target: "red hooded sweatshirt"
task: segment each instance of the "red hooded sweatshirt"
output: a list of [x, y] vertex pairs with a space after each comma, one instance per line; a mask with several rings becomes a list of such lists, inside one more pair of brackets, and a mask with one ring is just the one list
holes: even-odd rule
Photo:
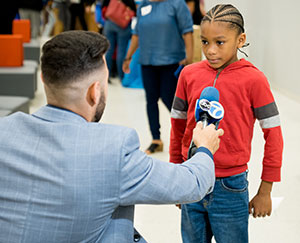
[[247, 163], [250, 158], [254, 124], [257, 118], [264, 134], [265, 143], [263, 165], [262, 180], [269, 181], [280, 181], [280, 175], [282, 161], [283, 141], [278, 110], [268, 82], [264, 74], [260, 71], [252, 64], [244, 59], [242, 59], [229, 65], [220, 72], [212, 68], [209, 64], [207, 60], [187, 66], [183, 69], [180, 75], [171, 114], [171, 122], [172, 126], [171, 130], [170, 147], [170, 161], [174, 163], [181, 163], [187, 159], [187, 155], [192, 136], [193, 129], [196, 125], [195, 114], [195, 104], [204, 88], [211, 86], [215, 83], [215, 88], [218, 89], [220, 96], [219, 102], [223, 105], [225, 113], [223, 118], [220, 123], [219, 128], [223, 129], [225, 133], [221, 138], [220, 148], [214, 155], [216, 177], [226, 177], [241, 173], [247, 170]]

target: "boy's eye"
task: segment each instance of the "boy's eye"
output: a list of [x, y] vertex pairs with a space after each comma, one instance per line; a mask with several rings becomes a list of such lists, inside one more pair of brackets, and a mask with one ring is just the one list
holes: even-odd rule
[[218, 46], [219, 45], [223, 45], [224, 43], [224, 41], [217, 41]]
[[205, 45], [209, 44], [208, 43], [208, 41], [204, 40], [202, 40], [202, 44]]

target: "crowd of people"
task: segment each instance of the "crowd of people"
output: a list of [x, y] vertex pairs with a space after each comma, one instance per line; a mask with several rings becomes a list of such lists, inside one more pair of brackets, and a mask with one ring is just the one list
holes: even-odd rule
[[[29, 19], [31, 24], [31, 38], [35, 39], [41, 36], [49, 37], [59, 33], [62, 31], [74, 30], [77, 28], [88, 30], [88, 26], [85, 17], [85, 13], [90, 13], [92, 5], [96, 3], [96, 0], [18, 0], [14, 1], [5, 1], [0, 11], [2, 20], [0, 28], [0, 34], [12, 34], [12, 22], [14, 18]], [[76, 28], [76, 17], [78, 19], [80, 26]], [[58, 31], [54, 31], [56, 25], [61, 25]]]

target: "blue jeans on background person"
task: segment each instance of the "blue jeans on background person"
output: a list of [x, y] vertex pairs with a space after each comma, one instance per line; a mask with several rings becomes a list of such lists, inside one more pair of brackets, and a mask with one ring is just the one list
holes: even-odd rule
[[182, 205], [182, 215], [181, 230], [183, 243], [210, 243], [213, 235], [217, 243], [248, 243], [248, 221], [249, 217], [248, 208], [249, 201], [248, 190], [247, 172], [243, 172], [243, 173], [228, 177], [220, 178], [216, 178], [216, 180], [213, 192], [209, 194], [199, 202]]
[[122, 70], [122, 65], [126, 54], [128, 43], [131, 37], [131, 27], [130, 23], [126, 29], [121, 28], [117, 25], [111, 21], [106, 19], [105, 23], [103, 33], [107, 38], [110, 44], [110, 46], [106, 54], [106, 60], [108, 68], [110, 72], [111, 73], [113, 61], [113, 55], [116, 47], [117, 49], [117, 56], [116, 61], [117, 65], [117, 69], [119, 77], [122, 81], [124, 74]]

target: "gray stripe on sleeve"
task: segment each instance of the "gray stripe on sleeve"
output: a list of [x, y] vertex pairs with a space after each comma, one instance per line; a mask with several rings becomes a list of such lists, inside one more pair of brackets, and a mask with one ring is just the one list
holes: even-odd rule
[[278, 115], [279, 113], [275, 102], [273, 102], [269, 104], [261, 107], [255, 108], [254, 109], [254, 114], [257, 119], [260, 120], [272, 117]]
[[187, 101], [184, 100], [175, 96], [173, 103], [172, 109], [173, 107], [175, 110], [182, 111], [187, 111], [188, 109], [188, 105]]
[[183, 111], [175, 110], [173, 107], [171, 110], [171, 117], [177, 119], [187, 119], [187, 112]]
[[272, 117], [260, 120], [259, 119], [259, 123], [261, 127], [261, 128], [268, 129], [266, 128], [271, 128], [275, 127], [280, 126], [281, 122], [280, 124], [280, 119], [279, 115], [275, 115], [277, 116], [272, 116]]

